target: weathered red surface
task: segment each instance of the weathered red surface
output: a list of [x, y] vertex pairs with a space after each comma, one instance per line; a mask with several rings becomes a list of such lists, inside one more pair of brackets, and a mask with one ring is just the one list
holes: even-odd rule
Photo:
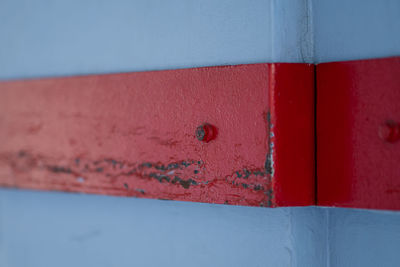
[[392, 58], [321, 64], [317, 66], [317, 153], [318, 205], [382, 209], [400, 209], [400, 142], [396, 141], [396, 128], [394, 122], [400, 122], [400, 57]]
[[[259, 206], [314, 205], [314, 85], [313, 66], [305, 64], [255, 64], [247, 65], [150, 72], [118, 74], [5, 82], [0, 83], [0, 184], [4, 186], [36, 189], [69, 191], [113, 195]], [[212, 125], [216, 131], [204, 142], [195, 137], [197, 128], [206, 123]]]

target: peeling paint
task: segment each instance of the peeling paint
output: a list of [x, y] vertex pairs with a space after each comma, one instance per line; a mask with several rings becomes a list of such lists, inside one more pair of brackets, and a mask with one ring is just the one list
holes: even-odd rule
[[266, 115], [267, 124], [268, 128], [268, 133], [269, 137], [268, 140], [268, 152], [266, 158], [265, 167], [266, 173], [271, 175], [271, 178], [275, 177], [274, 176], [274, 161], [273, 157], [274, 151], [274, 141], [273, 143], [274, 138], [273, 125], [271, 121], [271, 113], [268, 111]]
[[[222, 178], [209, 179], [205, 179], [206, 165], [200, 160], [182, 160], [168, 163], [152, 162], [145, 162], [135, 163], [109, 158], [90, 160], [80, 157], [69, 160], [50, 158], [40, 155], [36, 155], [22, 150], [14, 154], [12, 153], [2, 157], [7, 159], [8, 163], [11, 167], [20, 165], [28, 159], [32, 162], [29, 171], [37, 171], [48, 172], [54, 174], [71, 176], [79, 184], [85, 184], [90, 187], [91, 182], [94, 177], [103, 176], [106, 182], [111, 184], [120, 183], [122, 188], [134, 196], [146, 195], [146, 190], [141, 188], [135, 188], [136, 179], [147, 181], [154, 180], [161, 184], [177, 186], [189, 191], [192, 187], [203, 186], [212, 186]], [[264, 192], [268, 196], [268, 190], [272, 190], [270, 187], [270, 179], [263, 168], [242, 168], [225, 177], [226, 183], [234, 187], [243, 190], [249, 190], [255, 192]], [[273, 206], [271, 199], [267, 197], [262, 206]], [[57, 176], [52, 176], [52, 179], [57, 179]], [[135, 192], [140, 195], [134, 195]]]
[[[252, 64], [245, 65], [153, 72], [101, 75], [27, 81], [13, 81], [1, 83], [0, 111], [2, 115], [0, 136], [2, 141], [0, 155], [0, 185], [45, 190], [54, 190], [137, 197], [157, 198], [214, 203], [256, 206], [268, 206], [312, 203], [310, 189], [312, 173], [310, 151], [313, 147], [308, 138], [312, 129], [304, 126], [314, 117], [307, 108], [313, 101], [313, 66], [302, 64]], [[218, 138], [206, 145], [196, 139], [195, 129], [207, 120], [219, 130]], [[25, 132], [34, 121], [44, 126], [35, 134]], [[72, 101], [74, 105], [59, 100], [60, 93]], [[300, 111], [302, 119], [294, 123], [287, 119], [296, 117]], [[293, 135], [305, 140], [299, 145]], [[39, 100], [42, 105], [35, 105]]]

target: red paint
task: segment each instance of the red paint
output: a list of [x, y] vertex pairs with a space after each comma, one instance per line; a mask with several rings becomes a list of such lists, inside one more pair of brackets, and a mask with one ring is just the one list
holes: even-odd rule
[[[306, 64], [256, 64], [246, 65], [163, 71], [4, 82], [0, 84], [0, 182], [4, 186], [48, 190], [58, 190], [113, 195], [258, 206], [314, 205], [314, 149], [313, 66]], [[208, 143], [199, 141], [195, 134], [197, 127], [207, 122], [218, 129], [218, 136]]]
[[390, 120], [385, 122], [380, 125], [378, 133], [381, 139], [388, 142], [393, 143], [399, 140], [400, 136], [400, 125], [397, 123], [393, 121]]
[[400, 57], [346, 62], [336, 62], [317, 65], [317, 151], [318, 205], [333, 206], [400, 210], [400, 142], [395, 142], [398, 137], [398, 128], [394, 122], [400, 121]]
[[270, 146], [272, 146], [273, 164], [273, 171], [275, 179], [272, 179], [273, 185], [274, 201], [278, 206], [307, 205], [315, 204], [315, 145], [314, 94], [314, 65], [286, 64], [271, 64], [269, 69], [270, 73], [269, 87], [270, 111], [271, 117]]
[[196, 130], [196, 136], [199, 141], [202, 141], [207, 143], [213, 140], [217, 137], [217, 128], [214, 126], [210, 124], [206, 123], [207, 124], [200, 125]]

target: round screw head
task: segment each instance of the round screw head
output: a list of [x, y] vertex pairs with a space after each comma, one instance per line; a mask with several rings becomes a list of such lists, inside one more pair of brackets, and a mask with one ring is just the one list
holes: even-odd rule
[[206, 123], [197, 127], [195, 133], [196, 137], [199, 141], [206, 142], [206, 143], [211, 141], [211, 140], [215, 139], [217, 134], [217, 130], [215, 126], [214, 126], [210, 124]]
[[378, 133], [380, 138], [385, 141], [391, 143], [393, 143], [399, 140], [400, 138], [400, 125], [397, 123], [393, 121], [390, 120], [380, 125]]

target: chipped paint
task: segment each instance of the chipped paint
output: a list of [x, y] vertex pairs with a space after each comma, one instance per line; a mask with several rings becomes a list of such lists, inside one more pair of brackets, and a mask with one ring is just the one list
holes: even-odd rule
[[[192, 201], [238, 205], [265, 206], [304, 205], [314, 203], [313, 190], [311, 183], [313, 168], [310, 155], [313, 148], [306, 137], [312, 137], [313, 127], [303, 127], [312, 123], [313, 113], [306, 108], [313, 102], [313, 67], [306, 64], [252, 64], [247, 65], [103, 75], [22, 81], [0, 82], [0, 185], [25, 188], [79, 192], [111, 195]], [[196, 137], [196, 128], [207, 123], [219, 131], [210, 142], [200, 142]], [[40, 125], [33, 134], [25, 129], [33, 129], [31, 125]], [[289, 123], [288, 118], [300, 118], [294, 123]], [[303, 138], [305, 142], [297, 143], [296, 136]]]
[[268, 152], [266, 157], [265, 168], [267, 174], [271, 175], [271, 178], [275, 177], [274, 176], [274, 127], [272, 122], [271, 121], [271, 114], [269, 110], [266, 115], [267, 126], [268, 130]]
[[[125, 190], [127, 195], [138, 196], [137, 193], [144, 196], [148, 190], [140, 188], [135, 188], [137, 179], [147, 181], [151, 185], [155, 181], [160, 184], [168, 184], [179, 186], [185, 190], [198, 186], [207, 186], [211, 188], [215, 186], [218, 182], [219, 178], [215, 178], [210, 180], [204, 178], [205, 174], [205, 164], [200, 160], [182, 160], [165, 164], [158, 162], [144, 162], [138, 163], [106, 158], [102, 159], [90, 160], [82, 157], [69, 160], [64, 160], [52, 158], [34, 154], [24, 150], [16, 153], [9, 153], [0, 155], [0, 164], [7, 164], [17, 177], [21, 172], [20, 168], [15, 170], [15, 166], [21, 166], [28, 159], [32, 162], [29, 168], [22, 172], [26, 174], [40, 172], [45, 178], [48, 174], [52, 174], [46, 182], [52, 184], [57, 183], [58, 178], [57, 175], [62, 175], [62, 183], [72, 186], [78, 186], [76, 182], [89, 186], [93, 183], [93, 179], [99, 180], [99, 175], [102, 175], [103, 186], [108, 186], [115, 187], [115, 185], [120, 184], [120, 190]], [[232, 188], [241, 188], [241, 190], [245, 190], [265, 192], [267, 200], [259, 202], [261, 206], [273, 207], [272, 196], [267, 193], [272, 190], [270, 186], [270, 176], [266, 174], [265, 169], [258, 169], [243, 168], [230, 175], [225, 176], [225, 182]], [[67, 175], [74, 178], [67, 181], [64, 175]]]

